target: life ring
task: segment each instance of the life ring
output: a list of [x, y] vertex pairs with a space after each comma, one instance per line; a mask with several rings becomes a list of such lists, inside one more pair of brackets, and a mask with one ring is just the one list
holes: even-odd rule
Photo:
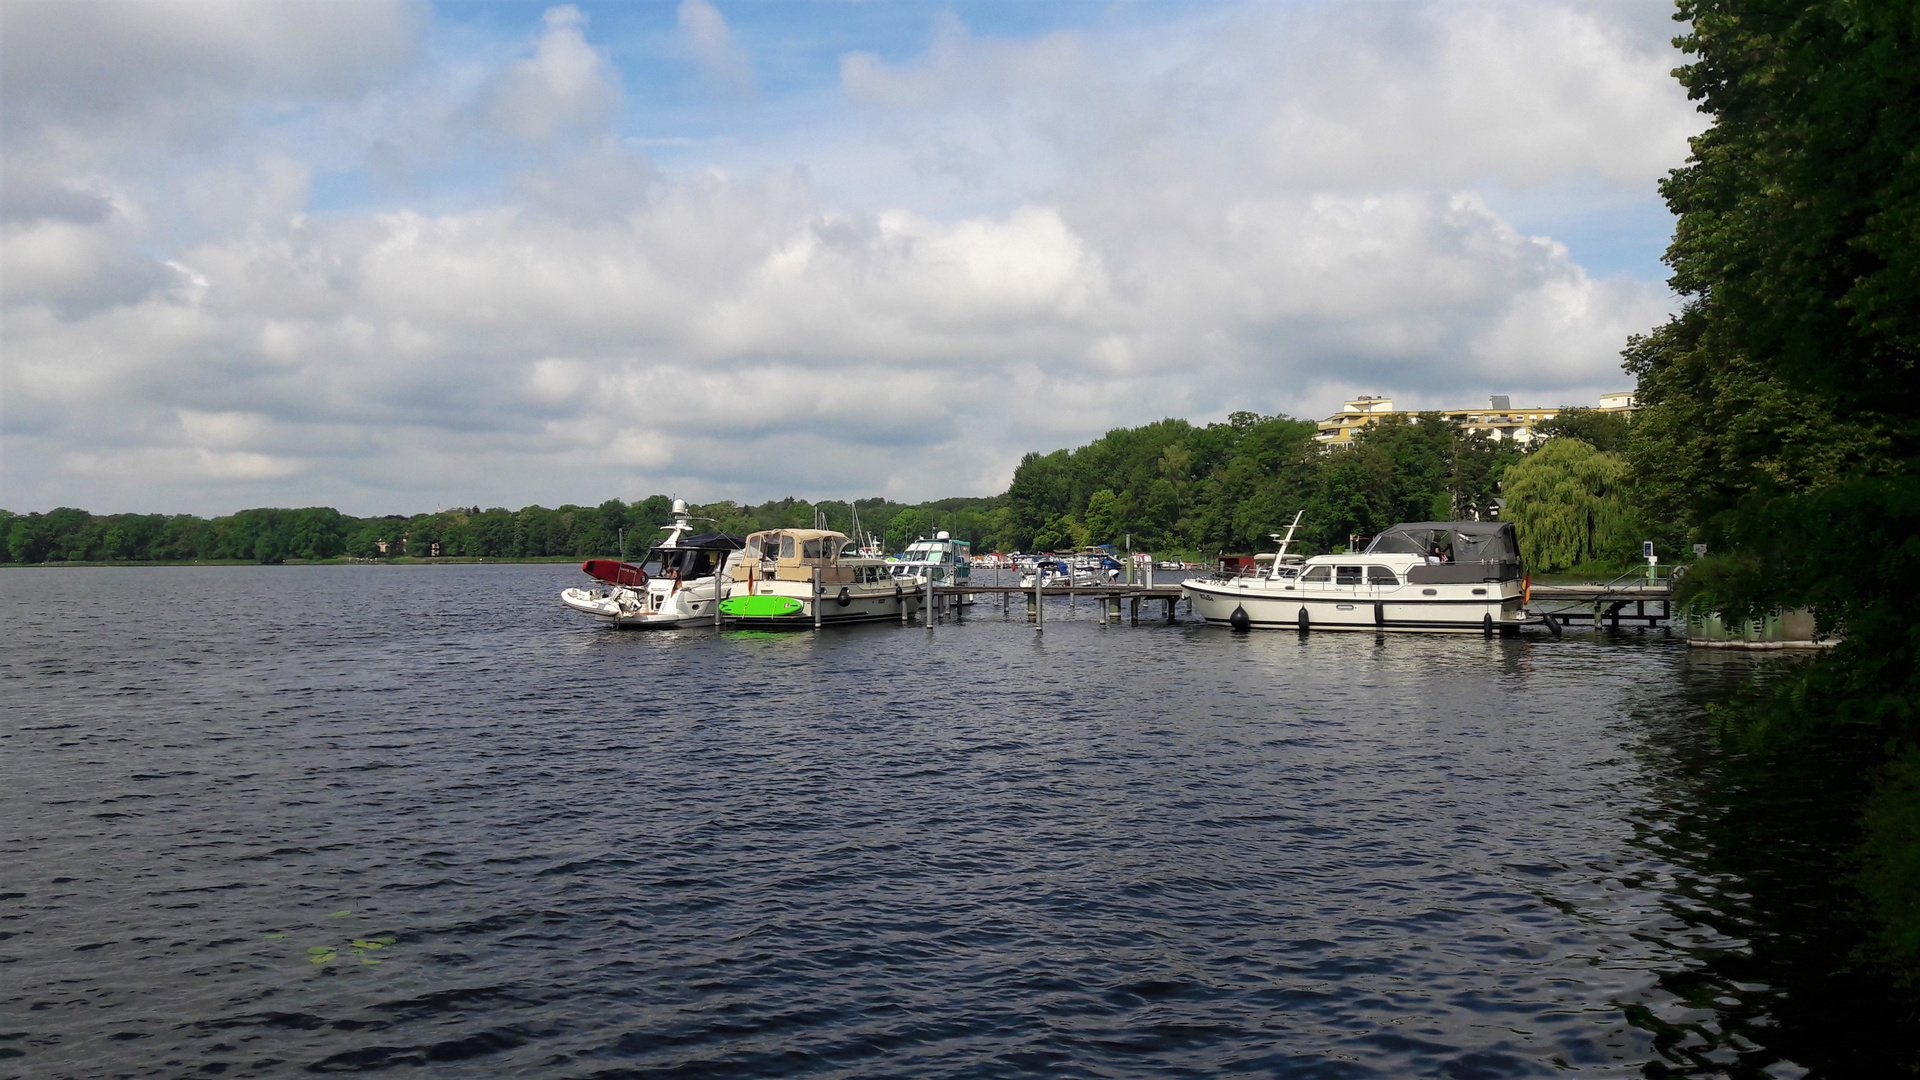
[[850, 605], [852, 599], [849, 587], [843, 586], [839, 591], [836, 600], [839, 606], [844, 607]]

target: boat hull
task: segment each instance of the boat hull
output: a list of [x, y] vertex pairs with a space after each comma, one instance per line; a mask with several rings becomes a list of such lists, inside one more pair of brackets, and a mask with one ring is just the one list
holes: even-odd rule
[[[904, 589], [897, 594], [890, 590], [850, 593], [848, 602], [842, 605], [834, 594], [823, 595], [820, 601], [820, 625], [827, 626], [866, 622], [903, 621], [903, 611], [906, 617], [917, 616], [920, 610], [922, 594]], [[815, 625], [812, 598], [808, 596], [791, 597], [800, 607], [790, 614], [770, 615], [728, 615], [728, 624], [737, 628], [782, 629], [810, 629]], [[762, 592], [761, 596], [778, 595]]]
[[1309, 630], [1484, 633], [1490, 629], [1502, 633], [1515, 633], [1527, 618], [1521, 600], [1521, 583], [1516, 581], [1430, 587], [1431, 597], [1419, 585], [1403, 585], [1396, 588], [1360, 586], [1319, 589], [1257, 579], [1210, 581], [1195, 579], [1181, 583], [1195, 613], [1210, 623], [1234, 626], [1236, 611], [1243, 611], [1248, 629], [1299, 629], [1303, 609]]
[[623, 628], [662, 629], [712, 625], [711, 592], [709, 588], [689, 588], [676, 595], [646, 598], [640, 589], [628, 588], [602, 589], [570, 588], [562, 591], [561, 600], [569, 608], [607, 624]]

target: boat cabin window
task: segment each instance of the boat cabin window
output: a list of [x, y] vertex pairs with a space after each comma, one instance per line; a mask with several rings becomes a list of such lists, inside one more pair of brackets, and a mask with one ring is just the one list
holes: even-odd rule
[[822, 541], [818, 539], [803, 541], [800, 546], [801, 557], [809, 559], [819, 559], [822, 555]]
[[1336, 585], [1358, 585], [1362, 583], [1362, 568], [1358, 566], [1338, 566], [1336, 570]]
[[1389, 567], [1375, 565], [1367, 567], [1367, 575], [1368, 583], [1374, 585], [1385, 585], [1394, 586], [1399, 584], [1397, 577]]
[[1301, 580], [1305, 582], [1327, 582], [1330, 578], [1331, 572], [1329, 567], [1323, 565], [1310, 568], [1302, 575]]
[[796, 546], [794, 537], [784, 534], [780, 538], [780, 559], [791, 559], [795, 557]]

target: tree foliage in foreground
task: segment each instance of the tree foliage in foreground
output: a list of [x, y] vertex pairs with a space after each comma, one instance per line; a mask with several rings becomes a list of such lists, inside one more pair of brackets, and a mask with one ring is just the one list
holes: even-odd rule
[[1920, 908], [1900, 883], [1920, 880], [1920, 833], [1897, 807], [1919, 810], [1920, 664], [1920, 352], [1920, 6], [1910, 2], [1681, 0], [1678, 16], [1692, 27], [1678, 42], [1693, 58], [1677, 75], [1713, 122], [1662, 189], [1679, 222], [1667, 258], [1685, 309], [1668, 324], [1632, 342], [1625, 357], [1639, 380], [1640, 413], [1628, 443], [1640, 500], [1652, 519], [1667, 523], [1670, 539], [1704, 541], [1714, 554], [1689, 578], [1695, 601], [1739, 617], [1806, 605], [1844, 642], [1785, 683], [1770, 706], [1751, 709], [1747, 735], [1760, 739], [1825, 719], [1868, 726], [1885, 736], [1896, 760], [1868, 821], [1876, 821], [1864, 882], [1888, 918], [1895, 950], [1920, 961]]

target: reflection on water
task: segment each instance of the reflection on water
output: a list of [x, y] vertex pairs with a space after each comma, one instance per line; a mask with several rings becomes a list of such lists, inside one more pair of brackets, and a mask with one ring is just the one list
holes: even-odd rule
[[1913, 1063], [1913, 1023], [1887, 988], [1844, 962], [1861, 931], [1826, 885], [1851, 817], [1804, 798], [1818, 771], [1845, 768], [1841, 750], [1785, 765], [1724, 759], [1702, 734], [1701, 703], [1748, 674], [1750, 661], [1696, 657], [1656, 636], [1551, 641], [1230, 633], [1200, 626], [1102, 627], [1090, 605], [1050, 604], [1045, 635], [983, 603], [965, 624], [772, 635], [611, 632], [579, 620], [554, 600], [571, 566], [10, 571], [0, 576], [0, 1045], [0, 1076], [259, 1074], [419, 1067], [549, 1076], [752, 1075], [1549, 1075], [1869, 1076]]

